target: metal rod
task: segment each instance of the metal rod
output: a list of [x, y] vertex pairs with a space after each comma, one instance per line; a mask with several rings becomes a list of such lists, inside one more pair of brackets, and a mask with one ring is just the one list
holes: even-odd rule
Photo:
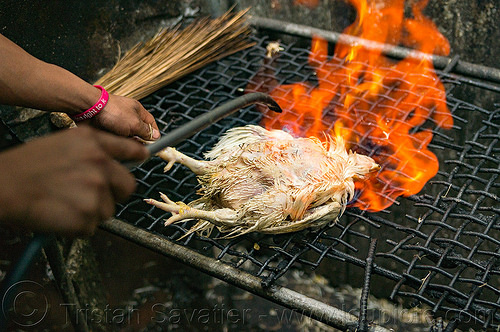
[[147, 146], [148, 149], [152, 155], [159, 152], [166, 147], [173, 146], [179, 143], [216, 122], [234, 113], [240, 109], [256, 103], [262, 103], [269, 107], [272, 111], [281, 113], [282, 111], [279, 105], [268, 95], [264, 93], [256, 92], [238, 97], [212, 110], [197, 117], [185, 124], [171, 131], [156, 142]]
[[[253, 104], [260, 103], [269, 107], [273, 112], [281, 113], [282, 111], [278, 103], [271, 97], [267, 94], [258, 92], [243, 95], [227, 102], [224, 104], [197, 117], [175, 129], [170, 131], [157, 141], [146, 146], [152, 156], [167, 147], [172, 147], [211, 125], [245, 107]], [[145, 161], [139, 162], [124, 162], [123, 165], [131, 170], [143, 164]]]
[[[133, 242], [188, 265], [217, 278], [283, 306], [291, 309], [295, 312], [322, 322], [328, 325], [342, 330], [346, 330], [357, 324], [357, 317], [319, 301], [305, 296], [287, 288], [276, 285], [264, 289], [261, 284], [261, 279], [224, 263], [196, 252], [157, 235], [117, 219], [110, 219], [101, 224], [101, 228]], [[375, 332], [390, 332], [381, 326], [372, 325], [368, 331]]]
[[[297, 24], [273, 19], [253, 16], [248, 20], [252, 25], [258, 28], [268, 29], [292, 35], [310, 38], [316, 35], [321, 37], [331, 42], [353, 45], [362, 45], [367, 49], [380, 51], [384, 54], [396, 58], [414, 58], [416, 59], [431, 58], [434, 64], [435, 68], [442, 69], [446, 67], [452, 60], [452, 58], [428, 54], [402, 47], [372, 41], [357, 37]], [[500, 69], [485, 66], [458, 60], [452, 72], [498, 83], [500, 83]]]
[[367, 332], [369, 325], [367, 319], [367, 311], [370, 286], [373, 264], [374, 266], [374, 257], [377, 243], [377, 239], [372, 239], [370, 243], [368, 254], [366, 259], [366, 263], [364, 283], [360, 300], [360, 306], [359, 321], [357, 331], [362, 332]]

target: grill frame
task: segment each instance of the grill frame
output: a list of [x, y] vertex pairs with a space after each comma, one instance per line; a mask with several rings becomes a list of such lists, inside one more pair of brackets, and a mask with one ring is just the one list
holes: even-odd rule
[[[362, 284], [364, 294], [370, 290], [370, 277], [372, 273], [393, 281], [395, 285], [389, 298], [394, 299], [401, 295], [430, 305], [433, 314], [440, 316], [451, 313], [446, 329], [450, 331], [464, 323], [463, 314], [469, 320], [473, 320], [477, 326], [490, 327], [498, 326], [493, 321], [499, 319], [497, 310], [485, 308], [482, 303], [474, 300], [484, 286], [475, 281], [470, 282], [477, 287], [471, 291], [471, 298], [465, 294], [458, 294], [452, 289], [447, 289], [446, 285], [432, 284], [433, 279], [441, 274], [447, 276], [449, 266], [464, 264], [463, 256], [455, 256], [451, 249], [444, 248], [441, 252], [425, 244], [420, 246], [410, 243], [415, 238], [425, 239], [427, 234], [420, 230], [428, 225], [425, 220], [435, 214], [450, 215], [455, 209], [459, 211], [453, 218], [469, 220], [467, 224], [474, 223], [486, 225], [485, 234], [469, 234], [478, 237], [481, 241], [498, 242], [487, 233], [500, 228], [498, 219], [499, 211], [492, 206], [490, 211], [493, 215], [491, 220], [486, 216], [475, 219], [466, 213], [460, 214], [464, 206], [468, 208], [467, 202], [454, 199], [445, 199], [449, 191], [459, 192], [469, 190], [467, 182], [482, 182], [473, 176], [466, 179], [462, 187], [454, 185], [452, 181], [430, 180], [429, 185], [440, 186], [440, 192], [436, 195], [420, 194], [402, 200], [431, 211], [420, 223], [416, 216], [409, 216], [415, 227], [411, 228], [386, 219], [387, 212], [373, 214], [353, 209], [347, 210], [341, 222], [333, 226], [337, 235], [329, 235], [326, 227], [318, 232], [308, 232], [290, 235], [270, 236], [250, 235], [241, 240], [230, 240], [224, 245], [213, 239], [205, 239], [192, 235], [181, 241], [175, 241], [188, 227], [189, 223], [170, 226], [167, 234], [159, 226], [163, 217], [155, 213], [152, 208], [147, 209], [146, 216], [155, 221], [146, 225], [140, 217], [133, 223], [139, 232], [145, 230], [157, 239], [183, 246], [188, 257], [179, 258], [179, 253], [170, 252], [162, 246], [163, 250], [153, 246], [144, 237], [136, 238], [133, 231], [116, 219], [103, 224], [103, 228], [171, 257], [176, 258], [213, 275], [218, 278], [228, 281], [228, 275], [218, 270], [211, 273], [189, 259], [189, 254], [193, 257], [201, 252], [207, 253], [214, 248], [219, 255], [206, 255], [207, 259], [213, 262], [223, 261], [226, 268], [232, 268], [232, 272], [241, 276], [229, 281], [238, 286], [291, 308], [297, 308], [302, 300], [310, 301], [302, 295], [290, 300], [285, 297], [265, 295], [276, 286], [280, 276], [295, 266], [317, 268], [324, 259], [328, 259], [353, 265], [365, 269], [365, 276]], [[408, 233], [408, 238], [398, 242], [393, 241], [393, 251], [381, 252], [370, 251], [361, 253], [346, 240], [346, 234], [352, 237], [367, 241], [372, 239], [357, 229], [361, 221], [375, 230], [387, 227]], [[214, 103], [210, 107], [215, 107], [241, 93], [241, 86], [234, 86], [224, 91], [209, 91], [205, 100], [195, 95], [187, 95], [187, 98], [199, 99], [199, 103], [189, 107], [183, 99], [161, 117], [157, 117], [160, 126], [170, 127], [197, 115], [183, 112], [182, 107], [202, 109], [208, 100]], [[498, 138], [488, 133], [494, 142], [487, 147], [479, 141], [484, 138], [479, 131], [467, 144], [468, 148], [464, 151], [447, 136], [446, 132], [437, 130], [430, 148], [439, 154], [435, 149], [455, 149], [460, 156], [455, 163], [455, 170], [460, 167], [469, 168], [473, 166], [463, 160], [470, 159], [467, 155], [485, 147], [492, 153], [498, 153]], [[500, 89], [497, 85], [456, 75], [457, 68], [469, 68], [468, 64], [455, 57], [441, 60], [444, 67], [439, 76], [449, 84], [457, 84], [446, 94], [450, 95], [455, 87], [464, 84], [499, 93]], [[147, 162], [146, 171], [138, 170], [136, 174], [139, 183], [148, 186], [148, 190], [135, 194], [135, 198], [156, 197], [158, 185], [151, 185], [146, 182], [151, 174], [161, 172], [162, 164], [158, 159]], [[338, 328], [345, 330], [354, 327], [352, 317], [344, 316], [335, 307], [330, 316], [314, 314], [314, 310], [310, 308], [303, 308], [305, 314]], [[181, 151], [190, 144], [196, 147], [187, 155], [198, 156], [215, 142], [211, 136], [203, 132], [196, 134], [193, 138], [178, 146]], [[216, 125], [217, 130], [247, 124], [248, 119], [254, 119], [256, 113], [250, 109], [243, 109], [237, 117], [232, 117]], [[472, 65], [467, 74], [494, 82], [500, 82], [497, 78], [498, 70], [485, 67]], [[216, 68], [220, 63], [203, 69], [174, 84], [178, 90], [193, 83], [197, 80], [202, 81], [200, 72], [213, 74], [223, 78], [225, 74], [218, 73], [209, 68]], [[500, 128], [494, 123], [499, 117], [500, 110], [490, 111], [460, 100], [453, 100], [453, 95], [451, 102], [490, 116], [489, 121], [494, 128]], [[271, 247], [273, 242], [281, 243], [269, 259], [261, 261], [257, 258], [266, 255], [251, 249], [253, 243], [267, 240], [270, 244], [259, 247]], [[164, 96], [148, 98], [144, 102], [153, 112], [161, 110], [165, 98], [172, 96], [170, 87], [159, 91]], [[398, 273], [376, 262], [382, 259], [391, 259], [407, 266], [405, 273]], [[163, 183], [171, 183], [175, 176], [189, 173], [178, 166], [165, 175], [154, 175]], [[498, 274], [496, 266], [500, 256], [498, 244], [497, 252], [486, 266], [485, 276]], [[437, 229], [454, 230], [459, 239], [463, 231], [439, 220], [431, 222]], [[191, 183], [188, 194], [180, 194], [173, 200], [191, 201], [194, 197], [194, 190], [196, 186]], [[249, 274], [261, 278], [261, 285], [245, 286], [244, 279]], [[417, 253], [410, 262], [397, 255], [398, 250], [409, 250]], [[411, 271], [428, 268], [431, 273], [420, 281]], [[462, 243], [456, 239], [447, 240], [438, 238], [441, 243], [453, 247], [463, 247]], [[437, 261], [434, 266], [418, 264], [424, 254]], [[498, 200], [494, 193], [478, 192], [482, 200]], [[251, 250], [243, 254], [235, 248], [240, 242], [247, 242], [246, 248]], [[469, 259], [465, 265], [483, 269], [482, 263]], [[484, 163], [497, 162], [497, 159], [487, 160], [474, 165], [476, 175]], [[257, 266], [257, 270], [245, 271], [243, 264], [248, 261]], [[458, 171], [444, 172], [440, 168], [439, 177], [452, 177]], [[304, 258], [307, 252], [316, 252], [316, 261]], [[181, 191], [186, 182], [176, 180], [176, 187], [172, 189]], [[495, 179], [488, 182], [485, 187], [495, 187], [495, 182], [500, 173], [494, 173]], [[287, 33], [287, 23], [281, 22], [279, 33]], [[358, 325], [366, 328], [366, 318], [360, 315]], [[121, 220], [124, 209], [128, 208], [126, 204], [120, 208], [116, 218]], [[362, 313], [368, 304], [366, 299], [360, 299]], [[460, 279], [461, 272], [450, 277], [455, 282]], [[475, 211], [481, 207], [479, 203], [470, 207]], [[465, 127], [467, 120], [458, 118], [459, 122]], [[287, 45], [284, 52], [289, 52], [294, 46]], [[120, 230], [120, 225], [128, 229], [127, 233]], [[281, 259], [273, 266], [277, 254]], [[233, 256], [236, 260], [226, 260], [227, 256]], [[434, 302], [429, 299], [437, 296], [438, 300]], [[264, 54], [261, 43], [260, 56]], [[254, 18], [253, 23], [257, 25], [259, 21]], [[430, 239], [431, 244], [438, 231]], [[242, 51], [249, 54], [253, 50]], [[176, 112], [175, 108], [180, 108], [181, 112]], [[174, 121], [177, 116], [182, 121]], [[405, 289], [412, 286], [413, 291]], [[344, 318], [338, 320], [337, 314]], [[379, 238], [379, 242], [388, 241]], [[476, 317], [471, 312], [479, 313]], [[192, 241], [199, 243], [193, 246]], [[226, 76], [230, 80], [235, 77]], [[491, 167], [492, 173], [497, 171]], [[232, 61], [225, 59], [220, 62]], [[170, 120], [173, 113], [174, 120]], [[475, 250], [480, 247], [480, 242]], [[203, 86], [199, 89], [207, 89]]]

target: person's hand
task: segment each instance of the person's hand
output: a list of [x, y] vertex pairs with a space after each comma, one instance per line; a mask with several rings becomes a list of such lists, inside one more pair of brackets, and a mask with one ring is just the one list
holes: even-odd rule
[[149, 154], [144, 146], [131, 139], [123, 138], [87, 127], [82, 127], [68, 130], [35, 140], [9, 150], [0, 154], [0, 222], [12, 224], [35, 231], [54, 232], [70, 235], [85, 235], [92, 234], [99, 223], [113, 216], [115, 211], [115, 203], [126, 199], [135, 189], [135, 179], [124, 166], [120, 165], [116, 160], [145, 160]]
[[121, 136], [137, 136], [147, 141], [156, 140], [161, 136], [154, 118], [142, 105], [139, 101], [129, 98], [110, 94], [109, 99], [107, 104], [101, 112], [91, 119], [80, 123], [88, 123], [97, 128], [111, 132]]

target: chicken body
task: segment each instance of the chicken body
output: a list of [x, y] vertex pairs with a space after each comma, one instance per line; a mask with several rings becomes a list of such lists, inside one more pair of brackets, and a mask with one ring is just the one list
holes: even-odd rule
[[319, 227], [330, 221], [336, 221], [344, 210], [347, 202], [354, 192], [354, 178], [362, 178], [368, 173], [378, 169], [378, 165], [369, 157], [346, 151], [342, 138], [328, 138], [325, 143], [316, 138], [296, 138], [281, 130], [269, 131], [254, 124], [229, 130], [206, 156], [207, 161], [192, 159], [170, 147], [157, 154], [168, 162], [166, 170], [170, 169], [176, 161], [191, 169], [198, 177], [201, 187], [199, 193], [202, 197], [188, 205], [172, 202], [166, 195], [160, 194], [164, 202], [148, 199], [145, 201], [173, 214], [165, 224], [187, 219], [198, 219], [199, 221], [189, 232], [197, 231], [209, 235], [214, 225], [230, 237], [254, 231], [265, 233], [282, 233], [296, 231], [309, 227]]

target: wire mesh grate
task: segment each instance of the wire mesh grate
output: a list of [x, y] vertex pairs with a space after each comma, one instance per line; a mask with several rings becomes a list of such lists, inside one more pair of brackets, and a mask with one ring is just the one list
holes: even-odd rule
[[[143, 198], [157, 198], [159, 192], [164, 192], [174, 201], [189, 202], [197, 198], [198, 183], [193, 173], [177, 164], [168, 173], [163, 173], [164, 162], [155, 157], [134, 171], [138, 184], [137, 191], [127, 203], [119, 206], [116, 217], [120, 219], [261, 277], [264, 285], [271, 285], [290, 269], [321, 268], [331, 275], [343, 275], [346, 280], [361, 286], [370, 240], [379, 239], [371, 271], [383, 282], [377, 294], [412, 305], [422, 303], [431, 308], [433, 313], [449, 321], [448, 329], [463, 324], [473, 324], [496, 329], [500, 326], [500, 210], [499, 206], [500, 168], [500, 108], [492, 105], [480, 106], [465, 101], [469, 79], [437, 71], [447, 90], [447, 103], [456, 123], [451, 130], [433, 130], [434, 138], [429, 146], [440, 160], [439, 172], [418, 195], [398, 199], [398, 203], [383, 211], [374, 213], [348, 208], [338, 224], [318, 230], [271, 236], [253, 233], [232, 239], [218, 239], [217, 231], [209, 239], [193, 234], [178, 240], [195, 222], [187, 221], [164, 228], [163, 221], [170, 215], [143, 202]], [[209, 65], [145, 99], [143, 103], [154, 115], [163, 134], [241, 94], [251, 78], [261, 67], [269, 38], [253, 36], [256, 46]], [[175, 148], [198, 160], [226, 130], [233, 127], [259, 123], [263, 115], [254, 107], [249, 107], [196, 134]], [[307, 60], [309, 50], [293, 44], [281, 45], [284, 49], [275, 64], [276, 76], [280, 84], [299, 82], [314, 82], [315, 78]], [[475, 87], [479, 94], [491, 93]]]

